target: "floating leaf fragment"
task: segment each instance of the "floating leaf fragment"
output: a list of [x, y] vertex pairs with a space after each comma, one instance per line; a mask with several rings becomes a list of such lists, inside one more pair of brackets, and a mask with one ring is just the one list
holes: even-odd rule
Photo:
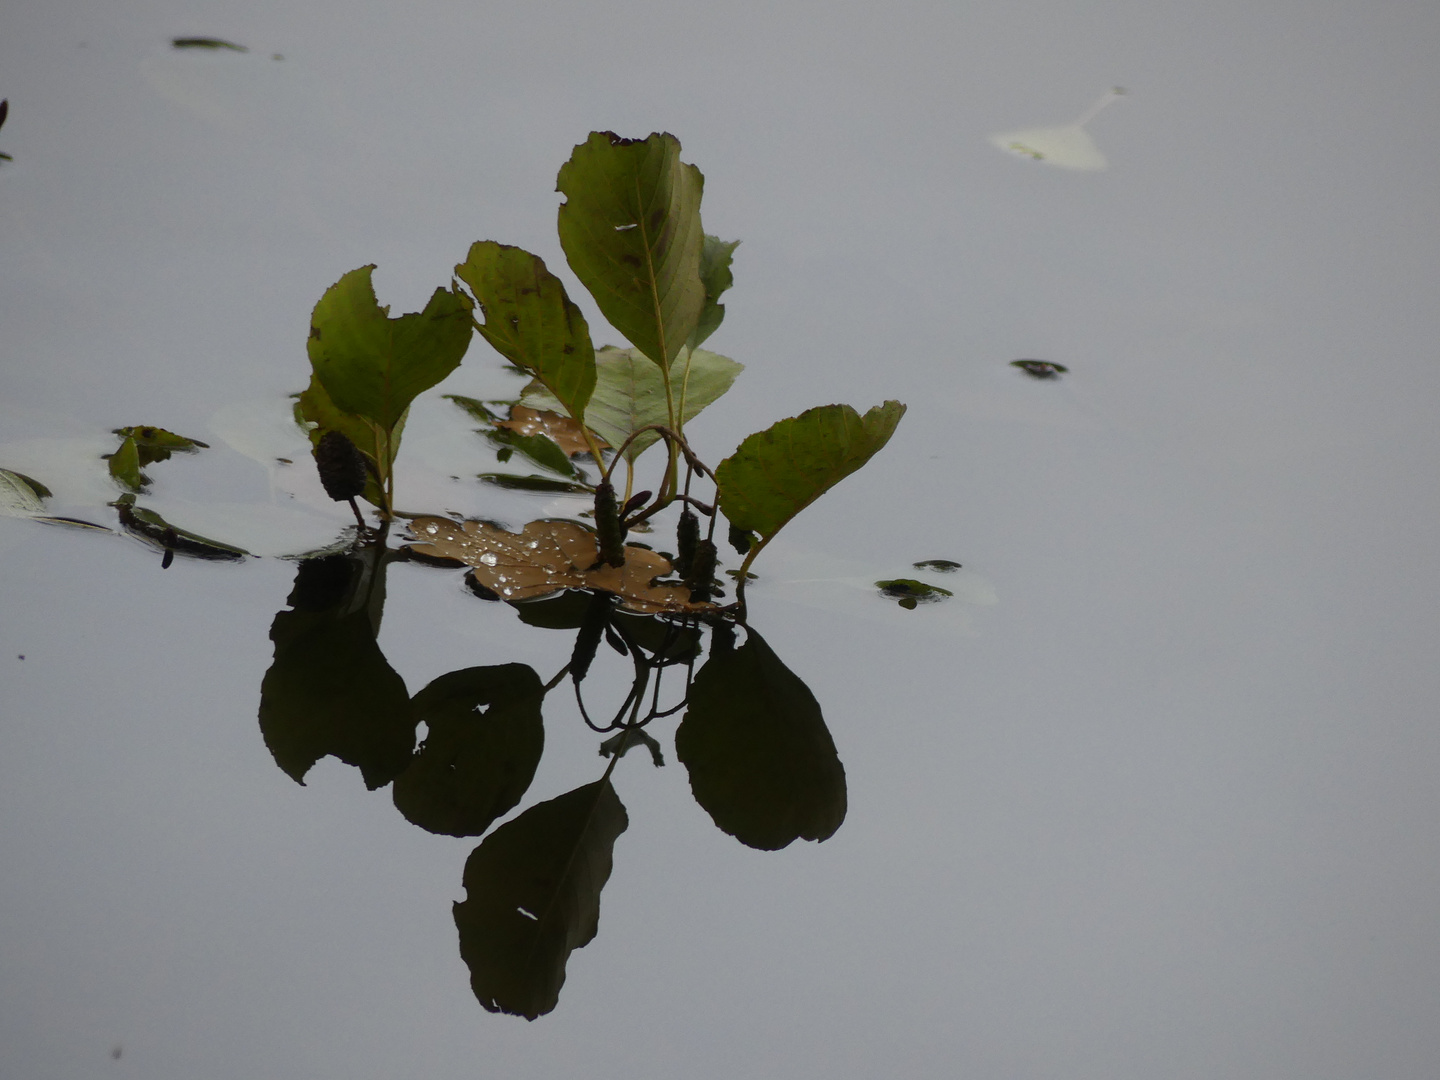
[[598, 565], [598, 545], [594, 531], [578, 523], [560, 520], [541, 520], [528, 523], [519, 534], [508, 532], [489, 523], [471, 520], [459, 523], [436, 515], [413, 518], [409, 527], [418, 541], [407, 548], [421, 557], [453, 561], [470, 566], [476, 582], [506, 600], [518, 601], [543, 596], [565, 589], [591, 589], [619, 595], [623, 608], [639, 613], [684, 612], [713, 609], [713, 604], [690, 604], [688, 588], [652, 583], [672, 572], [671, 563], [656, 552], [632, 545], [625, 547], [625, 566]]
[[172, 48], [179, 50], [189, 49], [222, 50], [227, 50], [245, 53], [249, 51], [247, 47], [222, 39], [211, 37], [179, 37], [171, 40]]
[[929, 559], [916, 562], [912, 564], [914, 568], [922, 570], [930, 570], [943, 573], [952, 573], [962, 568], [962, 564], [951, 560], [943, 559]]
[[566, 481], [538, 475], [519, 475], [499, 473], [483, 473], [478, 475], [480, 480], [485, 483], [511, 490], [518, 490], [544, 494], [588, 494], [592, 489], [584, 483]]
[[[549, 410], [538, 410], [519, 404], [510, 407], [509, 418], [495, 421], [493, 426], [511, 430], [522, 436], [533, 436], [542, 435], [554, 442], [567, 457], [574, 457], [588, 451], [580, 426], [571, 418]], [[601, 448], [606, 448], [603, 442]]]
[[1010, 366], [1018, 368], [1033, 378], [1041, 380], [1050, 380], [1057, 379], [1061, 374], [1068, 373], [1068, 368], [1061, 364], [1037, 359], [1019, 359], [1011, 362]]
[[885, 596], [895, 599], [902, 608], [913, 610], [920, 603], [932, 603], [941, 601], [955, 595], [951, 591], [913, 579], [878, 580], [875, 584]]
[[220, 561], [240, 561], [251, 554], [246, 550], [173, 526], [160, 515], [146, 508], [136, 506], [134, 494], [127, 493], [112, 505], [116, 508], [121, 524], [125, 531], [166, 553], [168, 566], [170, 557], [177, 554], [195, 558]]

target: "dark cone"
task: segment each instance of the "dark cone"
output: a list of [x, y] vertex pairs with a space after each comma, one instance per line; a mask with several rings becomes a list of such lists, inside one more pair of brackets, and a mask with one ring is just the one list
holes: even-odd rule
[[351, 440], [341, 432], [331, 430], [323, 435], [314, 449], [314, 455], [321, 480], [327, 494], [335, 501], [346, 501], [363, 495], [368, 477], [367, 464], [362, 454]]

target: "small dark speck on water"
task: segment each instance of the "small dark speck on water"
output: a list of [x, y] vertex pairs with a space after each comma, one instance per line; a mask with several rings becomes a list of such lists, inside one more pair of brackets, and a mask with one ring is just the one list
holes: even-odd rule
[[22, 661], [26, 659], [24, 654], [19, 654], [18, 656], [18, 660]]
[[123, 1051], [123, 1047], [117, 1044], [112, 1049], [110, 1055], [113, 1060], [118, 1060], [122, 1057]]

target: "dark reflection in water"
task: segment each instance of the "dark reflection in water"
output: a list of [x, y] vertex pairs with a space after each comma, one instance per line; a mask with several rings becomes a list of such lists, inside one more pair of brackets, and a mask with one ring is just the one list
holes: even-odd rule
[[[392, 783], [394, 805], [408, 821], [434, 834], [483, 838], [463, 865], [464, 900], [453, 905], [460, 951], [482, 1007], [533, 1019], [556, 1008], [570, 953], [593, 940], [599, 927], [600, 894], [611, 873], [614, 844], [628, 826], [628, 815], [610, 781], [617, 763], [630, 749], [643, 748], [661, 765], [660, 745], [644, 728], [653, 722], [681, 714], [674, 741], [695, 798], [719, 828], [754, 849], [777, 850], [799, 839], [822, 841], [839, 829], [847, 811], [845, 773], [815, 697], [754, 629], [724, 614], [642, 615], [622, 610], [614, 594], [575, 590], [512, 605], [524, 623], [573, 635], [569, 649], [557, 648], [558, 673], [547, 681], [526, 664], [504, 663], [446, 672], [412, 696], [377, 644], [388, 564], [409, 554], [388, 548], [384, 532], [349, 550], [301, 561], [287, 605], [273, 620], [274, 659], [262, 682], [259, 719], [263, 738], [279, 766], [299, 783], [320, 758], [331, 755], [357, 768], [371, 791]], [[496, 828], [493, 824], [523, 802], [544, 752], [543, 705], [568, 680], [587, 726], [609, 736], [600, 749], [608, 760], [596, 781], [530, 806]], [[604, 647], [627, 659], [634, 670], [630, 689], [616, 709], [587, 702], [583, 686]]]

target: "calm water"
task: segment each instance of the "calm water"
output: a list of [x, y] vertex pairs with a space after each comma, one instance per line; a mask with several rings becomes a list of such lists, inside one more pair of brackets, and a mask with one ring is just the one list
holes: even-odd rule
[[[403, 16], [345, 9], [29, 3], [1, 23], [0, 234], [0, 463], [51, 485], [54, 512], [114, 524], [103, 461], [119, 425], [157, 424], [210, 442], [208, 452], [155, 465], [153, 506], [179, 524], [266, 555], [238, 564], [179, 559], [168, 569], [139, 541], [0, 518], [0, 1074], [21, 1077], [877, 1076], [1060, 1078], [1427, 1076], [1440, 1055], [1437, 680], [1436, 280], [1434, 6], [1043, 5], [975, 13], [940, 5], [410, 5]], [[748, 369], [691, 434], [711, 462], [772, 421], [826, 401], [910, 404], [892, 445], [789, 527], [757, 563], [751, 622], [818, 700], [847, 773], [848, 816], [831, 840], [757, 852], [719, 831], [693, 799], [666, 720], [654, 723], [668, 764], [630, 753], [613, 776], [628, 813], [592, 943], [573, 955], [557, 1010], [535, 1022], [484, 1012], [471, 994], [451, 912], [473, 841], [424, 833], [333, 757], [296, 783], [275, 765], [256, 720], [274, 620], [292, 590], [296, 555], [334, 540], [350, 515], [324, 496], [286, 419], [287, 395], [304, 387], [309, 310], [341, 273], [374, 261], [380, 301], [414, 311], [480, 237], [527, 246], [556, 267], [554, 172], [591, 129], [674, 132], [706, 176], [706, 229], [741, 240], [725, 325], [708, 344]], [[569, 639], [466, 593], [457, 574], [404, 563], [391, 566], [378, 645], [411, 694], [447, 671], [516, 662], [549, 679], [569, 658]], [[416, 403], [400, 460], [401, 505], [520, 523], [582, 504], [502, 492], [467, 479], [495, 463], [470, 422], [435, 393]], [[1110, 168], [1070, 171], [1002, 154], [987, 135], [1071, 122], [1111, 84], [1130, 92], [1086, 126]], [[546, 751], [524, 806], [598, 779], [606, 765], [562, 688], [546, 706]], [[478, 339], [444, 392], [503, 397], [516, 387]], [[957, 596], [907, 612], [876, 593], [874, 580], [922, 576]], [[625, 663], [606, 649], [586, 696], [624, 697]], [[242, 42], [250, 52], [174, 52], [169, 38], [196, 33]], [[1070, 374], [1042, 383], [1007, 366], [1017, 356], [1063, 362]], [[964, 563], [945, 577], [910, 568], [931, 557]]]

